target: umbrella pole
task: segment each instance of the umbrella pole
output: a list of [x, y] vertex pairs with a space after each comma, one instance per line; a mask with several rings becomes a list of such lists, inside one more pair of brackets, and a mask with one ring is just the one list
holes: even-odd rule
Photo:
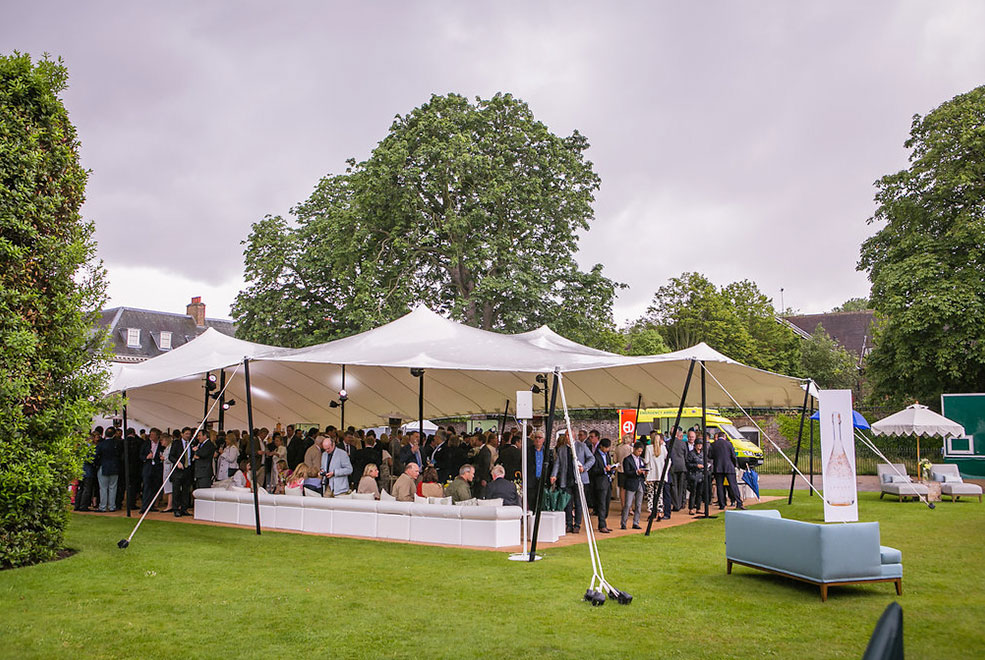
[[[803, 432], [809, 397], [810, 381], [808, 381], [805, 391], [804, 401], [803, 401], [797, 445], [795, 453], [794, 464], [796, 467], [799, 463], [799, 456], [801, 448]], [[788, 505], [793, 503], [792, 502], [796, 477], [796, 469], [791, 472], [791, 481], [788, 499]]]
[[[671, 430], [671, 438], [667, 448], [667, 453], [660, 479], [658, 480], [654, 504], [649, 516], [645, 535], [649, 537], [656, 512], [660, 494], [662, 494], [666, 480], [667, 473], [670, 465], [670, 457], [676, 441], [677, 431], [679, 426], [689, 387], [695, 366], [696, 360], [691, 359], [687, 375], [682, 393], [681, 399], [675, 422]], [[665, 512], [667, 507], [672, 507], [672, 502], [664, 501]]]

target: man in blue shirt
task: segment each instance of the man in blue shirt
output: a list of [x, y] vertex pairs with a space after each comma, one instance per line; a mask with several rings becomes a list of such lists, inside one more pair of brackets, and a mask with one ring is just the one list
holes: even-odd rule
[[527, 451], [527, 502], [529, 510], [533, 510], [536, 502], [536, 497], [538, 481], [542, 475], [544, 466], [547, 461], [547, 453], [548, 449], [545, 445], [545, 437], [543, 431], [535, 430], [531, 437], [531, 443]]

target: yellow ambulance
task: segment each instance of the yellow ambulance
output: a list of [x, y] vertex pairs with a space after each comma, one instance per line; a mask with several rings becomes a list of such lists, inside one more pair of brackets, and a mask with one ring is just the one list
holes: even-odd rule
[[[740, 467], [756, 466], [763, 464], [763, 452], [761, 448], [744, 437], [728, 418], [721, 416], [716, 409], [706, 409], [706, 429], [714, 435], [720, 431], [724, 432], [734, 446]], [[644, 431], [648, 428], [662, 432], [666, 437], [673, 425], [678, 412], [678, 408], [651, 408], [640, 410], [638, 421], [635, 409], [623, 409], [619, 411], [621, 436], [634, 433], [637, 421], [641, 426], [640, 430]], [[680, 427], [686, 431], [697, 426], [700, 435], [701, 417], [701, 407], [685, 407], [682, 412]]]

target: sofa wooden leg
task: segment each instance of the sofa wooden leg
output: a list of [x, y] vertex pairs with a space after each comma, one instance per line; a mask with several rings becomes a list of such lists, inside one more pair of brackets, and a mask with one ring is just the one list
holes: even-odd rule
[[880, 495], [880, 499], [884, 499], [883, 498], [885, 494], [885, 492], [881, 492]]
[[829, 585], [821, 583], [820, 588], [822, 602], [826, 602], [827, 598], [827, 594], [828, 586]]
[[732, 562], [731, 560], [727, 560], [727, 574], [731, 574], [732, 570]]
[[900, 596], [902, 595], [902, 590], [901, 579], [897, 579], [896, 581], [895, 579], [895, 586], [897, 595]]

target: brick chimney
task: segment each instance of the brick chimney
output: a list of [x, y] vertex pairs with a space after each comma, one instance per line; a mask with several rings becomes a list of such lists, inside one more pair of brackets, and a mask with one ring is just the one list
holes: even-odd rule
[[197, 326], [202, 327], [205, 325], [205, 312], [206, 308], [205, 304], [201, 302], [201, 297], [197, 296], [191, 299], [191, 303], [186, 306], [186, 314], [193, 318]]

